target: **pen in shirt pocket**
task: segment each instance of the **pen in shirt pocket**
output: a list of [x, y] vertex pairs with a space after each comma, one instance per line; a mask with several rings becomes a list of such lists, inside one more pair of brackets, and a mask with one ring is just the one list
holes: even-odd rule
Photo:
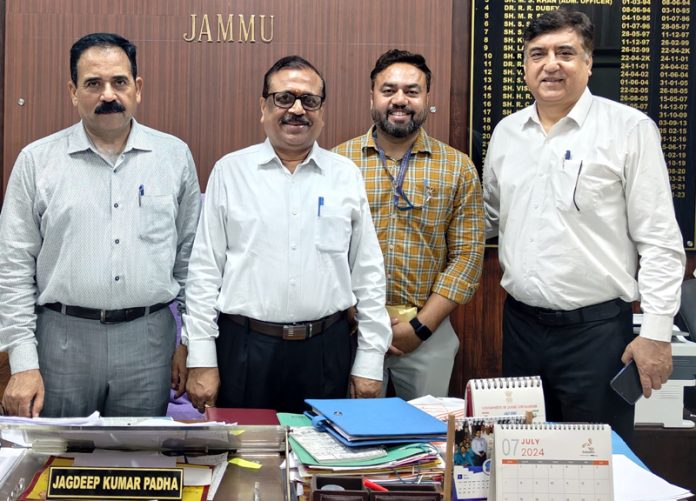
[[324, 204], [324, 198], [325, 197], [322, 196], [318, 197], [318, 203], [317, 216], [320, 217], [321, 215], [321, 209]]
[[145, 185], [141, 184], [138, 189], [138, 203], [139, 207], [142, 207], [142, 198], [144, 195], [144, 186]]

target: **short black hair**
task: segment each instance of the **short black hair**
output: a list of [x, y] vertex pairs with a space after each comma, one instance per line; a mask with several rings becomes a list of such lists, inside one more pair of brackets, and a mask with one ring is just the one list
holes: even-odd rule
[[425, 74], [427, 91], [430, 92], [431, 78], [431, 71], [427, 65], [425, 59], [421, 54], [411, 53], [412, 52], [396, 49], [391, 49], [380, 56], [370, 74], [371, 84], [371, 88], [373, 88], [377, 75], [390, 66], [397, 63], [402, 63], [409, 64], [416, 67]]
[[112, 33], [92, 33], [82, 37], [73, 44], [70, 50], [70, 65], [71, 79], [76, 86], [78, 82], [78, 63], [81, 56], [85, 51], [93, 47], [117, 47], [123, 50], [126, 54], [130, 62], [133, 79], [137, 78], [136, 46], [122, 36]]
[[270, 78], [275, 74], [285, 69], [308, 69], [316, 73], [320, 78], [322, 85], [321, 98], [326, 99], [326, 84], [323, 76], [317, 69], [317, 68], [304, 58], [298, 55], [291, 55], [282, 58], [275, 62], [264, 75], [264, 80], [262, 92], [262, 97], [266, 99], [269, 95]]
[[547, 12], [532, 20], [525, 29], [523, 34], [524, 48], [532, 40], [541, 35], [551, 32], [566, 28], [571, 28], [582, 38], [584, 50], [588, 56], [591, 56], [594, 49], [594, 26], [588, 16], [581, 12], [568, 9], [559, 9]]

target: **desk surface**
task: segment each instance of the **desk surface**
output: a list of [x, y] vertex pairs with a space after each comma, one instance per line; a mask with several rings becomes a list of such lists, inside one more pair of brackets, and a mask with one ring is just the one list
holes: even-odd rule
[[260, 463], [262, 467], [256, 470], [242, 467], [233, 464], [229, 464], [224, 477], [213, 501], [252, 501], [255, 481], [260, 483], [260, 500], [284, 500], [284, 484], [280, 466], [283, 460], [282, 456], [278, 453], [263, 453], [250, 453], [236, 454], [231, 457], [239, 457]]
[[636, 425], [632, 447], [635, 452], [643, 461], [651, 471], [673, 484], [688, 489], [692, 492], [696, 492], [696, 428], [685, 429], [667, 428], [650, 425]]

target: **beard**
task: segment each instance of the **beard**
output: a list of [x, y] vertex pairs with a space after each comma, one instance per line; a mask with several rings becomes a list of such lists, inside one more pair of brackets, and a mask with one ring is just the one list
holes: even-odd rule
[[[371, 116], [374, 122], [380, 130], [389, 135], [398, 138], [404, 138], [414, 133], [420, 128], [427, 118], [427, 110], [423, 110], [417, 113], [407, 107], [391, 107], [384, 113], [374, 108], [371, 111]], [[405, 123], [396, 124], [389, 121], [389, 115], [398, 110], [410, 114], [411, 120]]]

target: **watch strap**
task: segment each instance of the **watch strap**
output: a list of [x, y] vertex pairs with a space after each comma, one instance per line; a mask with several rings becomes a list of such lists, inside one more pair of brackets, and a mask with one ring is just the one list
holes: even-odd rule
[[433, 333], [428, 326], [423, 324], [419, 321], [417, 317], [415, 317], [409, 321], [414, 330], [416, 335], [423, 341], [425, 341], [431, 337]]

